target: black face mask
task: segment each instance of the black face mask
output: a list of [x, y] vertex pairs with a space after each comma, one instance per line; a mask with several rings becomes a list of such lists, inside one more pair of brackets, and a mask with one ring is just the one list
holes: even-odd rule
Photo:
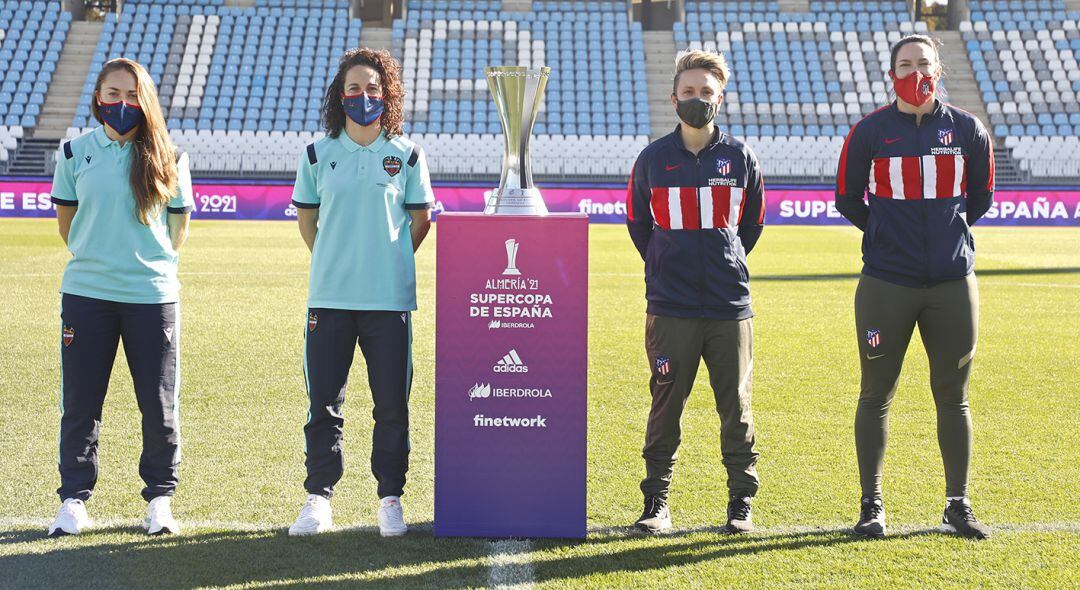
[[681, 120], [692, 127], [699, 129], [703, 128], [714, 120], [718, 104], [701, 98], [693, 98], [677, 101], [676, 111]]

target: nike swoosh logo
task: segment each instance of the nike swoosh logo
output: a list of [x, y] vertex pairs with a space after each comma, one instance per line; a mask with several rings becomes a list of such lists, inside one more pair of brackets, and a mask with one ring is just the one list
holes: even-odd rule
[[891, 139], [887, 138], [883, 141], [887, 144], [891, 144], [896, 142], [900, 140], [902, 138], [896, 137], [898, 138], [893, 138]]
[[884, 354], [882, 354], [874, 356], [867, 354], [868, 361], [869, 360], [874, 360], [882, 357], [886, 355]]
[[676, 165], [672, 166], [668, 165], [665, 165], [665, 169], [666, 171], [670, 171], [675, 169], [681, 167], [681, 163], [680, 165]]

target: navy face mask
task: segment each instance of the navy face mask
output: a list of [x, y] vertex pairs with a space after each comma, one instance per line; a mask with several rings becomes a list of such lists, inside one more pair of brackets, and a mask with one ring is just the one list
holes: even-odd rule
[[115, 130], [119, 135], [125, 135], [133, 129], [139, 126], [144, 121], [144, 114], [140, 107], [123, 101], [118, 101], [114, 103], [104, 103], [99, 100], [98, 105], [98, 111], [104, 123]]
[[378, 121], [384, 110], [384, 100], [379, 96], [369, 96], [366, 92], [358, 95], [343, 95], [342, 100], [343, 109], [348, 117], [361, 126], [369, 126]]

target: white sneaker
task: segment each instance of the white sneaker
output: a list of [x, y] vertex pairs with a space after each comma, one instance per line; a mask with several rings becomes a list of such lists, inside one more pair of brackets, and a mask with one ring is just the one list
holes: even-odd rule
[[378, 521], [381, 537], [401, 536], [407, 532], [407, 527], [403, 520], [403, 512], [399, 496], [388, 496], [380, 499], [380, 507], [378, 513]]
[[309, 494], [299, 516], [287, 533], [291, 536], [304, 536], [318, 534], [329, 530], [333, 527], [330, 500], [320, 495]]
[[88, 515], [84, 502], [78, 499], [70, 498], [63, 502], [54, 521], [48, 530], [48, 536], [53, 537], [68, 535], [77, 535], [93, 525]]
[[149, 502], [147, 512], [147, 516], [144, 522], [144, 527], [150, 535], [178, 534], [180, 531], [180, 527], [172, 515], [171, 510], [171, 497], [167, 496], [159, 496]]

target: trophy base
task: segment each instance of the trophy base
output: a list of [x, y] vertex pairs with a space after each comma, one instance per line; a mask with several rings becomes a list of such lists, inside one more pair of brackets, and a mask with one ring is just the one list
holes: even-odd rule
[[538, 188], [533, 187], [524, 189], [508, 189], [502, 190], [496, 189], [486, 201], [484, 211], [485, 215], [533, 215], [546, 216], [549, 212]]

